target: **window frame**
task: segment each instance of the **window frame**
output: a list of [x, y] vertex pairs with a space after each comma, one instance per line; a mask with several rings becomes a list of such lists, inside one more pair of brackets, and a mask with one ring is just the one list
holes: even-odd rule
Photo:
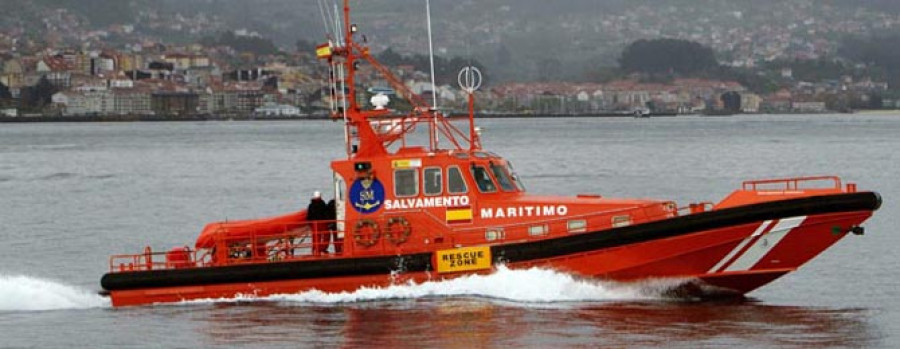
[[514, 185], [516, 186], [519, 192], [527, 192], [525, 185], [521, 181], [513, 165], [510, 161], [505, 161], [504, 166], [508, 174], [512, 180]]
[[[452, 165], [446, 167], [447, 176], [446, 185], [447, 193], [450, 195], [460, 195], [469, 193], [468, 186], [466, 179], [464, 174], [458, 165]], [[463, 191], [455, 191], [451, 190], [450, 184], [451, 180], [450, 175], [451, 169], [455, 169], [463, 188]]]
[[[471, 176], [476, 185], [476, 187], [480, 193], [488, 194], [497, 193], [499, 190], [499, 186], [496, 182], [491, 173], [489, 168], [481, 164], [472, 163], [470, 167], [470, 172]], [[494, 189], [489, 191], [483, 189], [480, 182], [475, 173], [477, 167], [478, 168], [482, 169], [485, 173], [493, 188]]]
[[[420, 174], [417, 168], [404, 168], [400, 169], [393, 169], [393, 193], [396, 198], [416, 197], [419, 195], [419, 185], [420, 187], [419, 178]], [[412, 177], [414, 182], [412, 187], [415, 192], [410, 195], [401, 195], [398, 191], [398, 185], [397, 174], [404, 171], [412, 171], [413, 175]]]
[[[489, 162], [489, 166], [491, 173], [490, 173], [494, 178], [496, 180], [500, 190], [504, 192], [519, 192], [518, 188], [510, 175], [506, 170], [504, 166], [494, 162]], [[506, 181], [506, 185], [504, 185], [504, 178]]]
[[[424, 167], [421, 173], [422, 177], [422, 193], [426, 196], [439, 196], [444, 194], [444, 172], [442, 167], [436, 166]], [[438, 170], [438, 181], [437, 186], [438, 192], [434, 193], [430, 193], [427, 186], [428, 180], [427, 173], [431, 170]]]

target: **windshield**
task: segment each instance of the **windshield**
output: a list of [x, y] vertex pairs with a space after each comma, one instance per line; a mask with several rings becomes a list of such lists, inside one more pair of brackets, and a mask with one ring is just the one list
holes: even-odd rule
[[517, 187], [519, 191], [523, 192], [527, 191], [524, 184], [519, 177], [515, 171], [513, 166], [511, 162], [507, 161], [506, 165], [506, 169], [512, 179], [514, 185]]
[[483, 166], [477, 165], [473, 165], [471, 170], [472, 170], [473, 179], [474, 179], [479, 190], [484, 193], [489, 193], [496, 192], [497, 188], [489, 174], [487, 170]]
[[453, 167], [448, 167], [448, 192], [452, 194], [456, 194], [467, 193], [468, 189], [462, 174], [459, 168], [455, 166], [451, 166]]
[[499, 183], [502, 190], [508, 192], [512, 192], [517, 190], [512, 181], [503, 167], [492, 162], [490, 165], [492, 173]]

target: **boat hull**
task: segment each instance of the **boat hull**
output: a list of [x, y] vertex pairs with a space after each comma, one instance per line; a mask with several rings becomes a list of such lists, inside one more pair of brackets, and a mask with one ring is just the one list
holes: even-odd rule
[[[630, 281], [660, 278], [675, 278], [701, 281], [706, 285], [731, 294], [745, 294], [796, 269], [847, 235], [869, 217], [880, 205], [880, 197], [874, 193], [852, 193], [769, 202], [712, 211], [636, 225], [527, 242], [491, 245], [494, 266], [502, 263], [513, 269], [540, 267], [602, 280]], [[329, 292], [353, 291], [363, 287], [381, 287], [410, 281], [421, 282], [457, 277], [468, 273], [438, 274], [433, 267], [433, 251], [406, 255], [357, 258], [339, 258], [184, 269], [113, 273], [104, 276], [101, 283], [111, 297], [114, 306], [121, 306], [203, 299], [297, 293], [313, 289]]]

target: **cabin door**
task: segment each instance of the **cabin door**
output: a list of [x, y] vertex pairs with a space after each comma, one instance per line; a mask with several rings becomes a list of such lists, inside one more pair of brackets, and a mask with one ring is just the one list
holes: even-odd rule
[[334, 186], [334, 192], [336, 216], [336, 223], [338, 234], [338, 238], [343, 238], [343, 234], [345, 225], [346, 211], [345, 213], [346, 201], [346, 186], [343, 177], [335, 171], [333, 178]]

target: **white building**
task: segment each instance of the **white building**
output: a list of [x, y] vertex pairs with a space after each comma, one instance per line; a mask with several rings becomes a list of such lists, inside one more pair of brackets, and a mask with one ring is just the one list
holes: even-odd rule
[[123, 88], [127, 89], [134, 88], [134, 84], [133, 80], [120, 78], [118, 79], [110, 79], [108, 82], [110, 88]]
[[151, 102], [151, 94], [149, 91], [138, 89], [117, 89], [112, 91], [114, 98], [114, 110], [116, 114], [123, 115], [150, 115], [154, 114]]
[[254, 109], [255, 114], [259, 115], [272, 116], [300, 116], [301, 114], [300, 109], [295, 106], [284, 104], [278, 105], [267, 105]]
[[92, 58], [93, 69], [92, 73], [96, 75], [101, 74], [110, 73], [115, 71], [115, 60], [109, 57], [99, 56], [101, 57]]
[[818, 113], [826, 112], [827, 111], [826, 107], [825, 102], [792, 102], [792, 109], [797, 112]]
[[115, 110], [115, 100], [113, 94], [107, 91], [71, 92], [67, 91], [65, 92], [58, 92], [51, 97], [52, 103], [60, 107], [63, 115], [69, 116], [78, 115], [92, 115], [96, 114], [103, 115], [112, 114]]

